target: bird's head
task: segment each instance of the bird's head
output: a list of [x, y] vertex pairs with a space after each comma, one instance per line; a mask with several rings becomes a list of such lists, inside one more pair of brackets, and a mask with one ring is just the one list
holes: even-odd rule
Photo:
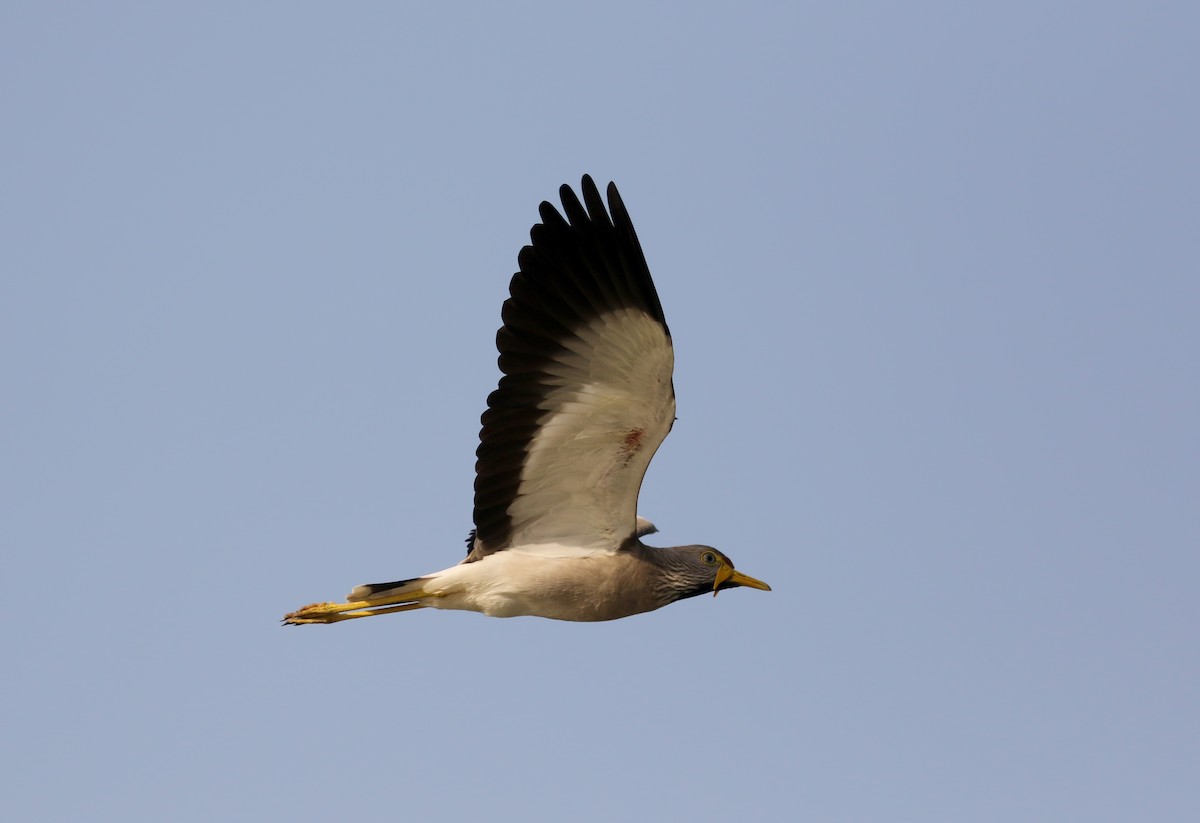
[[672, 583], [681, 599], [711, 592], [715, 595], [721, 590], [742, 586], [768, 591], [772, 590], [769, 585], [736, 570], [731, 560], [723, 552], [708, 546], [696, 545], [670, 550]]

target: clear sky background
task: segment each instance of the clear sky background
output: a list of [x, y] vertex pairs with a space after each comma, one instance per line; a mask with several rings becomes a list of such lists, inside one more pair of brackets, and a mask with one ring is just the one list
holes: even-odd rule
[[[44, 821], [433, 820], [1192, 821], [1200, 819], [1200, 215], [1199, 14], [1192, 3], [602, 4], [4, 3], [0, 11], [0, 377], [0, 531], [4, 591], [0, 818]], [[676, 342], [679, 422], [650, 469], [640, 502], [665, 544], [714, 544], [775, 591], [735, 590], [607, 625], [425, 611], [326, 627], [280, 628], [282, 613], [364, 582], [416, 575], [455, 563], [469, 527], [478, 415], [498, 376], [493, 343], [502, 299], [540, 202], [586, 173], [618, 182], [643, 242]]]

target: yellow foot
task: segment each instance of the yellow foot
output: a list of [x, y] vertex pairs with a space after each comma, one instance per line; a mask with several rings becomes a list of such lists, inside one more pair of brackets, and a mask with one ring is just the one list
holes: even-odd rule
[[387, 614], [421, 608], [423, 604], [419, 602], [404, 602], [397, 605], [389, 605], [397, 601], [382, 600], [384, 601], [359, 601], [343, 603], [316, 603], [305, 606], [284, 616], [283, 621], [285, 625], [323, 624], [383, 614]]

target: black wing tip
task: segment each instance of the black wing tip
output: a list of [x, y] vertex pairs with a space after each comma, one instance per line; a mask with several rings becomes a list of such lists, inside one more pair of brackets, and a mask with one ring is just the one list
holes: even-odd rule
[[[582, 174], [578, 195], [570, 183], [562, 183], [559, 188], [559, 198], [563, 209], [567, 212], [577, 211], [585, 213], [592, 221], [616, 222], [617, 211], [625, 218], [622, 222], [628, 225], [628, 214], [615, 182], [611, 181], [606, 185], [607, 207], [591, 174]], [[552, 212], [555, 217], [561, 218], [562, 214], [557, 206], [549, 201], [542, 201], [538, 209], [543, 223], [546, 222], [547, 212]], [[586, 212], [578, 207], [584, 204], [588, 204]], [[599, 208], [591, 207], [594, 202]]]
[[[586, 200], [590, 194], [598, 197], [599, 191], [591, 175], [585, 173], [582, 175], [580, 189]], [[560, 195], [571, 191], [569, 184], [563, 184], [560, 188]]]
[[560, 186], [561, 209], [548, 201], [542, 201], [539, 207], [540, 221], [530, 229], [530, 244], [522, 248], [518, 255], [519, 275], [532, 275], [541, 263], [539, 258], [546, 254], [545, 265], [560, 266], [563, 250], [577, 247], [582, 237], [593, 250], [608, 249], [609, 261], [624, 273], [618, 276], [662, 327], [669, 338], [670, 332], [635, 228], [615, 182], [611, 181], [606, 185], [607, 205], [591, 174], [581, 175], [582, 201], [570, 184], [565, 183]]

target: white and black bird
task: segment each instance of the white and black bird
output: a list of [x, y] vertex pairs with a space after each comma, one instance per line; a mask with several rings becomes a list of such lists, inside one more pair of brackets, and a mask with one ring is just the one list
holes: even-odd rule
[[450, 568], [419, 577], [356, 587], [345, 602], [312, 604], [285, 616], [287, 624], [326, 623], [428, 607], [477, 611], [495, 617], [529, 615], [571, 621], [611, 620], [650, 611], [684, 598], [739, 586], [770, 590], [765, 583], [738, 572], [725, 554], [707, 545], [649, 548], [639, 538], [656, 530], [637, 514], [638, 493], [647, 467], [675, 421], [672, 342], [661, 305], [634, 228], [615, 185], [607, 186], [608, 209], [590, 176], [582, 179], [582, 203], [567, 185], [560, 187], [563, 215], [547, 201], [540, 205], [541, 222], [531, 229], [531, 244], [522, 249], [497, 337], [501, 380], [487, 400], [477, 453], [473, 530], [466, 559]]

